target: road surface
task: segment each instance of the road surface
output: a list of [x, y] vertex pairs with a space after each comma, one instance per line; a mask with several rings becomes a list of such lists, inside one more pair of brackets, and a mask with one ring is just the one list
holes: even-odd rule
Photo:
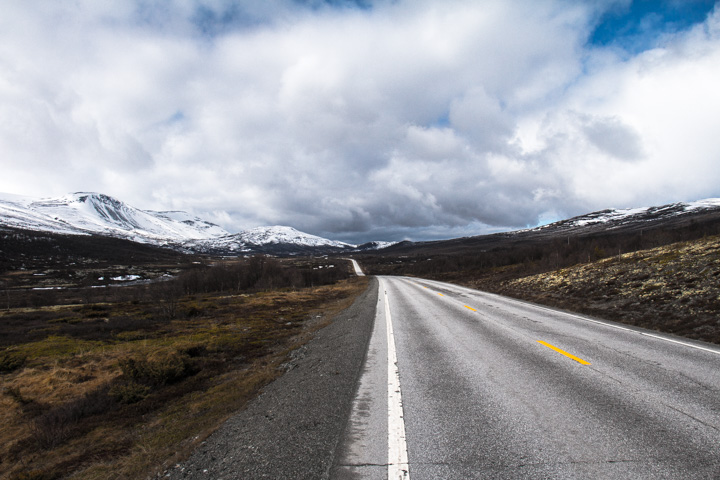
[[357, 261], [353, 259], [349, 259], [351, 262], [353, 266], [355, 274], [358, 276], [365, 276], [365, 275]]
[[388, 478], [437, 479], [608, 478], [669, 479], [720, 478], [720, 348], [600, 321], [443, 283], [398, 277], [380, 277], [375, 322], [350, 419], [335, 455], [330, 477], [339, 479]]

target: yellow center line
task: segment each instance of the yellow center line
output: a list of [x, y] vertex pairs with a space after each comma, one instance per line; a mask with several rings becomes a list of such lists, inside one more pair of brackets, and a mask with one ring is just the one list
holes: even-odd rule
[[440, 296], [445, 296], [443, 294], [439, 293], [437, 294]]
[[467, 308], [472, 311], [477, 311], [477, 310], [469, 306], [465, 305], [464, 304], [465, 308]]
[[590, 362], [588, 362], [573, 355], [545, 342], [541, 340], [538, 340], [537, 342], [563, 355], [584, 365], [590, 365]]

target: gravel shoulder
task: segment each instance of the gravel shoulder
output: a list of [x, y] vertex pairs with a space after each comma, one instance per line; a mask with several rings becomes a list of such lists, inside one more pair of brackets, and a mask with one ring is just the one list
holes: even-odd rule
[[347, 422], [372, 331], [378, 296], [377, 280], [373, 278], [365, 292], [347, 309], [336, 316], [330, 325], [320, 330], [310, 342], [293, 352], [288, 372], [265, 388], [263, 392], [242, 411], [230, 419], [197, 448], [188, 459], [165, 472], [161, 478], [178, 479], [196, 478], [231, 479], [261, 479], [270, 478], [317, 479], [328, 478], [337, 446]]

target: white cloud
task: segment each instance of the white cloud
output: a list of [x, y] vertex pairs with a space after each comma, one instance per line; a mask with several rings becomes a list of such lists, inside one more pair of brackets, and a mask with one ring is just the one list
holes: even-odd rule
[[354, 241], [380, 236], [447, 236], [534, 224], [541, 219], [612, 206], [632, 206], [720, 195], [717, 145], [720, 63], [718, 14], [693, 30], [665, 38], [665, 45], [629, 58], [585, 45], [592, 25], [607, 4], [566, 2], [561, 0], [377, 2], [372, 9], [334, 8], [305, 9], [294, 1], [246, 2], [185, 0], [173, 2], [51, 2], [23, 2], [4, 7], [0, 31], [0, 191], [33, 195], [54, 195], [76, 190], [98, 190], [145, 208], [189, 210], [216, 220], [229, 230], [278, 223]]
[[[719, 17], [717, 13], [706, 23], [685, 34], [675, 35], [664, 47], [648, 51], [628, 60], [611, 63], [585, 77], [571, 90], [558, 110], [567, 114], [549, 122], [554, 130], [554, 145], [544, 151], [562, 149], [556, 160], [572, 183], [578, 199], [584, 199], [588, 206], [599, 208], [603, 205], [618, 206], [687, 200], [719, 195], [720, 172], [716, 167], [720, 154], [720, 147], [712, 137], [720, 125], [716, 113], [720, 107], [720, 93], [716, 86], [720, 76], [720, 36], [716, 33]], [[583, 112], [575, 115], [584, 125], [581, 129], [594, 149], [589, 149], [582, 136], [572, 131], [578, 123], [568, 119], [567, 112]], [[573, 153], [577, 160], [572, 162]]]

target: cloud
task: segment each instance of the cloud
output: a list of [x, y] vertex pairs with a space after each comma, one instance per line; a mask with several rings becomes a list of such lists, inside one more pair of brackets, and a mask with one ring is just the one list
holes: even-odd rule
[[323, 2], [198, 0], [53, 3], [49, 6], [30, 1], [7, 6], [0, 23], [0, 191], [50, 196], [77, 190], [96, 190], [116, 196], [144, 209], [187, 209], [234, 230], [265, 224], [281, 224], [350, 241], [447, 237], [534, 225], [540, 221], [601, 208], [633, 206], [720, 195], [716, 136], [720, 103], [716, 86], [720, 71], [720, 17], [717, 12], [692, 28], [668, 30], [648, 50], [629, 52], [591, 42], [594, 28], [618, 2], [541, 0]]

